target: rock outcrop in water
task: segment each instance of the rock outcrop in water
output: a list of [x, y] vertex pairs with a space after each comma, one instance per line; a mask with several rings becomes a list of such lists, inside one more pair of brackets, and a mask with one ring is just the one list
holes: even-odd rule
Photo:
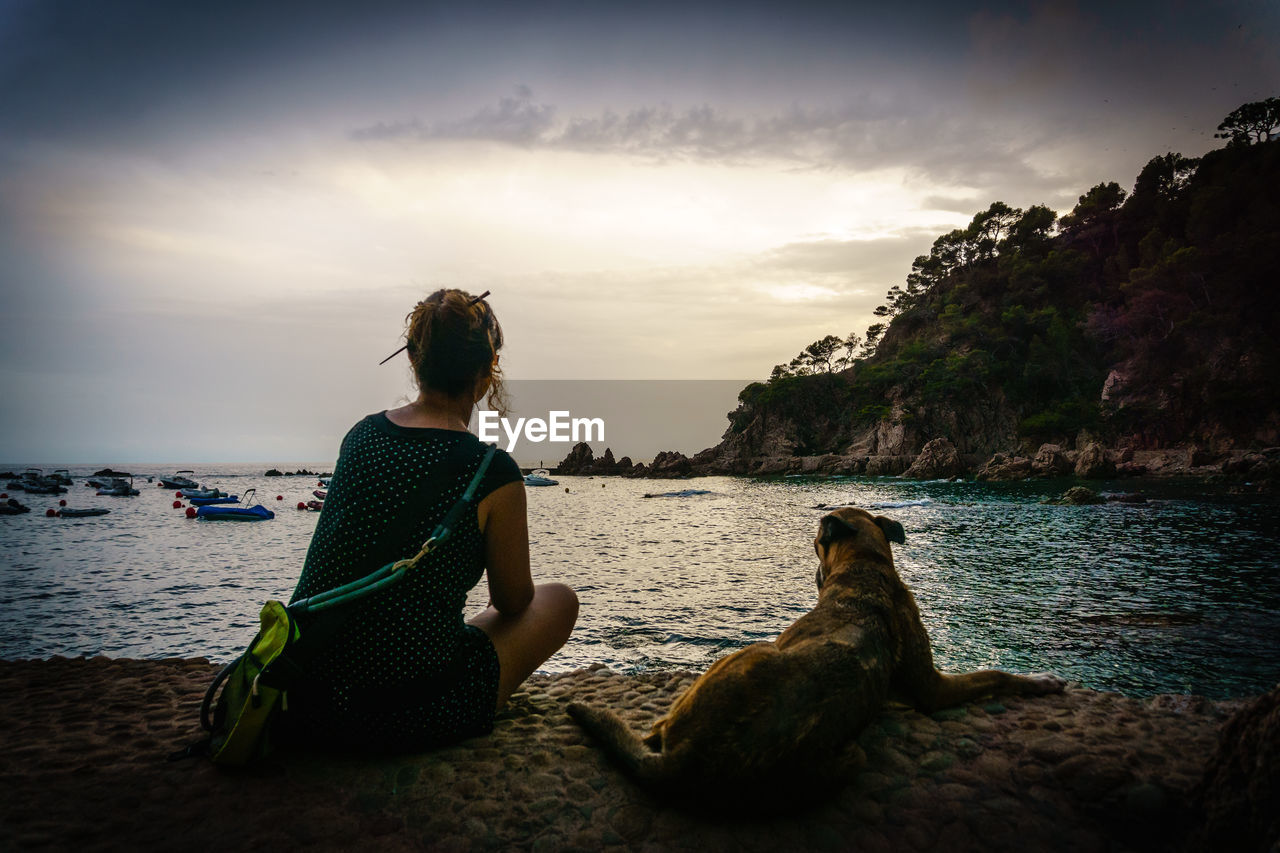
[[565, 475], [604, 475], [637, 476], [642, 475], [646, 469], [642, 463], [638, 465], [632, 463], [629, 456], [616, 461], [611, 448], [606, 448], [602, 458], [596, 459], [593, 450], [587, 442], [580, 442], [571, 449], [569, 453], [555, 468], [555, 473]]
[[1092, 505], [1105, 503], [1107, 500], [1091, 489], [1085, 487], [1077, 486], [1069, 489], [1058, 498], [1046, 502], [1057, 505]]

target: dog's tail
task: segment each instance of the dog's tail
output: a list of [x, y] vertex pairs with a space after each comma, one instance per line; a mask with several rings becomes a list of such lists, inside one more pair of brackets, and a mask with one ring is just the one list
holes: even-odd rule
[[594, 738], [602, 744], [609, 755], [620, 764], [624, 771], [644, 785], [656, 785], [665, 781], [667, 776], [667, 765], [661, 753], [651, 751], [630, 727], [612, 711], [596, 708], [575, 702], [568, 706], [568, 713], [576, 721]]

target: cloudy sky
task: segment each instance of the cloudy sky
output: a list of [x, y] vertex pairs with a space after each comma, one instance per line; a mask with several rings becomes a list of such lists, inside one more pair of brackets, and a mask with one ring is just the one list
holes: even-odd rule
[[406, 311], [437, 285], [488, 291], [508, 336], [507, 375], [524, 379], [759, 379], [820, 335], [866, 329], [876, 305], [934, 239], [997, 199], [1019, 207], [1042, 202], [1065, 214], [1092, 184], [1113, 179], [1128, 187], [1145, 161], [1167, 151], [1203, 154], [1220, 119], [1242, 103], [1280, 94], [1280, 15], [1274, 2], [1048, 3], [475, 3], [0, 0], [0, 460], [14, 462], [325, 460], [350, 422], [412, 394], [406, 363], [376, 364], [398, 346]]

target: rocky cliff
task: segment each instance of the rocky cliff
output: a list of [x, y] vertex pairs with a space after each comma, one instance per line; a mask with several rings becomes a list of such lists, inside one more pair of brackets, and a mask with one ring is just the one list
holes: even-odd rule
[[1131, 195], [1112, 182], [1094, 188], [1061, 220], [1045, 207], [1017, 210], [997, 202], [965, 228], [939, 237], [930, 255], [917, 258], [905, 289], [894, 287], [880, 313], [891, 321], [869, 331], [862, 357], [835, 360], [817, 341], [769, 379], [745, 388], [721, 443], [703, 454], [693, 471], [756, 474], [820, 472], [1004, 478], [1073, 474], [1092, 479], [1138, 474], [1210, 474], [1275, 482], [1280, 453], [1280, 202], [1271, 188], [1280, 184], [1280, 139], [1251, 145], [1234, 144], [1195, 161], [1172, 153], [1154, 158], [1138, 177]]

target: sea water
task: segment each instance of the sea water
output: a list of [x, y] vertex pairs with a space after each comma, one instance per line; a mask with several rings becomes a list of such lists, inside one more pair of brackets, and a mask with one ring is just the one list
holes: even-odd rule
[[[534, 579], [564, 581], [578, 590], [582, 605], [575, 634], [544, 670], [565, 671], [601, 662], [619, 671], [702, 668], [746, 644], [773, 638], [816, 603], [814, 539], [822, 505], [855, 504], [903, 523], [907, 543], [893, 546], [899, 573], [914, 592], [940, 669], [957, 672], [981, 668], [1054, 672], [1091, 687], [1137, 695], [1186, 691], [1220, 698], [1258, 693], [1280, 682], [1280, 503], [1273, 498], [1233, 496], [1200, 484], [1127, 481], [1116, 488], [1144, 490], [1148, 503], [1057, 506], [1041, 503], [1072, 484], [1063, 480], [1002, 484], [906, 481], [895, 478], [702, 478], [683, 482], [561, 476], [559, 486], [527, 489]], [[27, 515], [0, 516], [0, 659], [93, 655], [142, 658], [202, 656], [225, 662], [239, 653], [253, 634], [262, 601], [291, 596], [318, 514], [293, 508], [319, 486], [314, 477], [263, 477], [264, 466], [220, 466], [197, 470], [199, 481], [239, 495], [250, 487], [277, 518], [259, 523], [187, 520], [172, 491], [136, 477], [139, 497], [96, 497], [82, 482], [93, 468], [71, 469], [77, 483], [62, 496], [11, 494], [33, 510]], [[72, 507], [109, 507], [109, 515], [82, 519], [46, 518], [61, 497]], [[488, 598], [483, 581], [471, 594], [468, 607], [477, 611]], [[185, 466], [129, 466], [157, 476]]]

